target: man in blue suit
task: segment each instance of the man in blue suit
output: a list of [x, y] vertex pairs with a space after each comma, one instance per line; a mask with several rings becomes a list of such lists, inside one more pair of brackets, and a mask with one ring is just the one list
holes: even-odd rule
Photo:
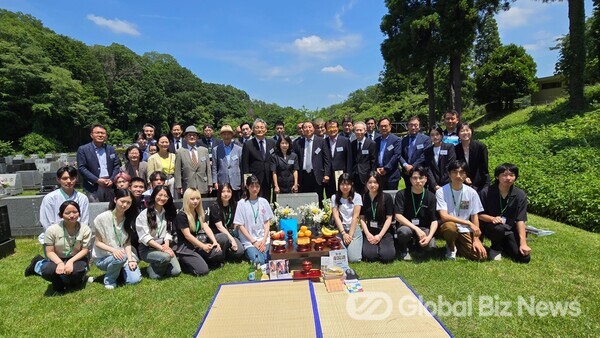
[[379, 130], [381, 134], [376, 140], [378, 155], [378, 162], [377, 171], [379, 175], [383, 176], [383, 181], [386, 182], [384, 189], [387, 190], [397, 190], [400, 177], [399, 167], [401, 148], [401, 142], [400, 138], [393, 134], [391, 134], [391, 121], [388, 117], [384, 117], [379, 122]]
[[401, 152], [400, 163], [403, 169], [402, 174], [406, 187], [410, 187], [411, 186], [409, 173], [412, 168], [424, 164], [424, 150], [431, 145], [430, 138], [421, 133], [420, 132], [420, 120], [416, 115], [409, 118], [407, 126], [408, 128], [408, 135], [403, 138], [401, 142]]
[[215, 191], [221, 188], [222, 184], [227, 183], [231, 184], [234, 201], [238, 201], [241, 197], [241, 188], [242, 178], [241, 174], [242, 152], [242, 147], [234, 142], [233, 143], [234, 131], [230, 125], [223, 125], [219, 134], [222, 140], [213, 150], [212, 171], [213, 180]]
[[92, 126], [90, 135], [92, 142], [79, 147], [77, 153], [77, 163], [79, 172], [83, 177], [83, 188], [90, 202], [108, 202], [111, 196], [110, 191], [113, 187], [113, 183], [115, 176], [120, 172], [120, 160], [113, 147], [105, 143], [107, 136], [106, 128], [99, 124]]

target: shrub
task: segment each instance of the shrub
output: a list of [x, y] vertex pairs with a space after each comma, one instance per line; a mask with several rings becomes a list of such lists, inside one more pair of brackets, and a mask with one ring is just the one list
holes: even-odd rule
[[41, 156], [47, 153], [54, 153], [62, 150], [62, 145], [56, 140], [51, 138], [45, 137], [39, 134], [33, 132], [26, 135], [19, 139], [19, 143], [21, 147], [23, 153], [28, 154], [37, 154]]
[[11, 141], [4, 141], [0, 140], [0, 156], [4, 157], [5, 156], [12, 155], [14, 154], [14, 150], [12, 144], [14, 143]]

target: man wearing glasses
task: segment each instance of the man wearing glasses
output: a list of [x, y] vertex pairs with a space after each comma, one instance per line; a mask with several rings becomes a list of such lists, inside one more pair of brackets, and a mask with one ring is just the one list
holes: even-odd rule
[[182, 196], [187, 188], [193, 188], [198, 189], [200, 193], [204, 196], [212, 192], [212, 173], [208, 149], [198, 145], [198, 132], [195, 126], [188, 126], [185, 131], [184, 136], [187, 146], [177, 151], [175, 162], [175, 170], [174, 174], [176, 191]]
[[407, 126], [408, 134], [401, 140], [401, 152], [400, 163], [403, 169], [402, 172], [402, 176], [405, 182], [406, 187], [410, 187], [411, 183], [409, 173], [412, 168], [424, 164], [424, 150], [431, 145], [430, 138], [420, 132], [420, 120], [416, 115], [409, 118]]

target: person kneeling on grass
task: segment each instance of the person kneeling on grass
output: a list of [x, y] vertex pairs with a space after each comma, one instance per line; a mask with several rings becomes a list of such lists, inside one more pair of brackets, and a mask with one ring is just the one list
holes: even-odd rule
[[400, 253], [400, 259], [408, 261], [413, 260], [408, 250], [412, 242], [415, 249], [426, 248], [429, 250], [435, 248], [435, 242], [434, 235], [437, 229], [438, 225], [436, 214], [436, 199], [434, 193], [425, 188], [427, 184], [427, 177], [428, 169], [422, 166], [412, 167], [408, 174], [411, 185], [411, 187], [405, 189], [397, 192], [395, 198], [395, 215], [397, 223], [396, 231], [397, 237], [397, 241]]
[[48, 261], [44, 263], [41, 270], [43, 278], [51, 282], [55, 292], [62, 293], [69, 287], [78, 287], [85, 285], [88, 268], [88, 261], [87, 256], [91, 242], [91, 230], [88, 225], [80, 223], [78, 219], [80, 216], [80, 207], [77, 202], [68, 200], [60, 204], [59, 213], [63, 220], [56, 224], [51, 225], [45, 232], [44, 241], [46, 253]]
[[139, 248], [141, 259], [150, 264], [147, 271], [150, 278], [157, 279], [169, 276], [178, 276], [181, 272], [179, 263], [174, 252], [171, 248], [173, 224], [177, 211], [168, 187], [164, 185], [159, 185], [154, 188], [147, 205], [147, 209], [143, 210], [138, 216], [136, 220], [136, 228], [140, 243]]
[[490, 259], [495, 260], [501, 260], [503, 251], [518, 262], [529, 263], [531, 250], [526, 241], [525, 223], [527, 219], [527, 198], [524, 191], [513, 185], [517, 179], [519, 171], [515, 164], [505, 163], [496, 168], [494, 175], [496, 179], [494, 184], [483, 189], [480, 194], [484, 210], [479, 215], [479, 219], [482, 223], [482, 233], [491, 240]]
[[440, 228], [442, 237], [446, 240], [446, 259], [455, 260], [457, 252], [462, 256], [472, 260], [482, 260], [486, 259], [487, 255], [485, 248], [479, 238], [481, 234], [479, 223], [478, 213], [483, 211], [482, 205], [476, 191], [472, 188], [464, 184], [468, 174], [468, 166], [466, 162], [459, 160], [455, 160], [449, 164], [447, 169], [450, 177], [450, 183], [445, 185], [436, 191], [437, 209], [443, 222]]
[[260, 182], [256, 175], [250, 175], [246, 180], [246, 184], [244, 188], [244, 198], [238, 202], [234, 218], [234, 225], [239, 227], [240, 238], [246, 254], [249, 260], [262, 265], [269, 261], [270, 251], [270, 221], [274, 216], [268, 201], [265, 198], [259, 197], [261, 187]]
[[331, 196], [332, 214], [334, 223], [339, 231], [339, 236], [342, 240], [348, 252], [348, 260], [351, 262], [357, 262], [362, 260], [363, 235], [359, 225], [360, 212], [363, 204], [361, 194], [354, 192], [353, 182], [349, 173], [343, 173], [338, 180], [338, 189], [336, 193]]
[[216, 202], [209, 208], [209, 225], [222, 249], [225, 253], [225, 258], [229, 260], [241, 260], [244, 255], [244, 248], [239, 239], [239, 229], [233, 224], [233, 218], [237, 209], [237, 202], [233, 196], [235, 194], [230, 183], [223, 183], [219, 185]]
[[394, 207], [392, 197], [382, 191], [384, 186], [382, 182], [383, 176], [375, 172], [371, 172], [366, 183], [367, 192], [363, 195], [363, 205], [361, 209], [360, 218], [361, 225], [364, 233], [362, 252], [362, 258], [366, 261], [375, 261], [379, 260], [385, 263], [393, 261], [396, 255], [393, 236], [390, 228], [394, 212]]
[[205, 221], [204, 212], [202, 208], [202, 201], [200, 191], [194, 188], [187, 188], [183, 195], [183, 208], [177, 215], [175, 222], [175, 226], [177, 230], [178, 240], [175, 251], [184, 272], [198, 276], [207, 274], [209, 271], [209, 267], [219, 267], [224, 261], [224, 252], [217, 241], [213, 232]]
[[124, 275], [126, 284], [135, 284], [141, 281], [142, 277], [137, 262], [137, 257], [131, 245], [131, 240], [134, 232], [133, 228], [137, 213], [136, 207], [133, 203], [134, 199], [132, 191], [121, 189], [116, 189], [114, 198], [110, 203], [107, 211], [103, 212], [95, 218], [94, 223], [96, 239], [92, 251], [92, 255], [94, 262], [99, 269], [105, 271], [104, 284], [105, 288], [111, 290], [116, 287], [117, 280], [121, 273]]

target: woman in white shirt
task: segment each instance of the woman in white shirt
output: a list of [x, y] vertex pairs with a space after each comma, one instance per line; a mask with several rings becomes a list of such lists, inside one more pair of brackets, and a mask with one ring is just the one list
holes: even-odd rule
[[132, 191], [121, 189], [116, 189], [114, 198], [109, 205], [109, 209], [96, 217], [94, 221], [95, 235], [95, 241], [92, 253], [92, 257], [97, 267], [101, 270], [106, 271], [104, 282], [105, 288], [111, 290], [115, 288], [118, 277], [123, 274], [126, 284], [135, 284], [141, 281], [142, 276], [138, 264], [138, 260], [135, 252], [131, 245], [131, 239], [135, 230], [133, 228], [135, 223], [137, 212], [137, 207], [133, 205], [134, 197]]
[[238, 202], [234, 220], [234, 225], [239, 227], [240, 239], [246, 254], [250, 261], [257, 262], [262, 265], [269, 261], [270, 239], [270, 220], [274, 217], [271, 208], [267, 200], [259, 196], [260, 190], [260, 182], [254, 174], [247, 178], [245, 188], [244, 198]]
[[150, 264], [148, 267], [148, 274], [150, 278], [155, 279], [170, 276], [175, 276], [181, 273], [180, 265], [171, 246], [173, 239], [172, 235], [173, 225], [177, 212], [176, 208], [173, 203], [173, 199], [168, 187], [163, 185], [160, 185], [155, 187], [148, 201], [147, 208], [140, 213], [136, 220], [136, 228], [139, 238], [139, 251], [141, 259]]
[[331, 197], [332, 213], [334, 223], [339, 231], [339, 235], [348, 252], [348, 260], [351, 262], [357, 262], [362, 260], [362, 252], [363, 238], [359, 223], [360, 213], [362, 205], [362, 197], [354, 191], [353, 182], [350, 174], [345, 173], [340, 176], [338, 183], [338, 191]]

